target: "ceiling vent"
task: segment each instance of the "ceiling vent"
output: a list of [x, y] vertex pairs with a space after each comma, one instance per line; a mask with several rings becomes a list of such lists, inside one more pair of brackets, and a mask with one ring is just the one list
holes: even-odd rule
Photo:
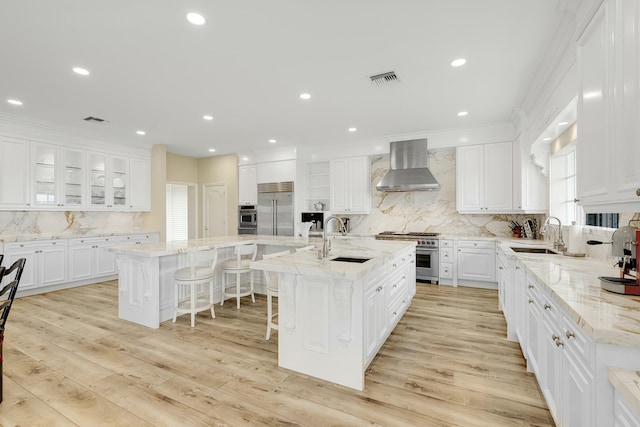
[[89, 122], [97, 123], [101, 123], [105, 122], [105, 120], [97, 117], [90, 116], [85, 118], [82, 120]]
[[397, 76], [394, 71], [384, 73], [375, 75], [369, 77], [373, 85], [386, 85], [394, 83], [399, 83], [399, 80]]

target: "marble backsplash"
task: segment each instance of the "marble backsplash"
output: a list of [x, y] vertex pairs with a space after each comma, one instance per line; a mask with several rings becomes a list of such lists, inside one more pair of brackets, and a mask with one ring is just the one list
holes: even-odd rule
[[73, 211], [56, 212], [38, 211], [0, 211], [0, 239], [4, 236], [29, 235], [40, 237], [45, 236], [52, 236], [69, 237], [96, 234], [125, 233], [143, 231], [143, 212], [95, 212]]
[[378, 192], [375, 186], [389, 169], [389, 154], [372, 157], [371, 174], [372, 204], [371, 215], [351, 215], [351, 232], [357, 234], [375, 234], [387, 230], [408, 232], [425, 231], [453, 235], [480, 237], [511, 237], [510, 221], [515, 220], [521, 223], [524, 218], [535, 218], [540, 225], [544, 215], [485, 215], [459, 214], [456, 210], [456, 167], [455, 150], [438, 150], [429, 154], [429, 167], [441, 186], [439, 191]]

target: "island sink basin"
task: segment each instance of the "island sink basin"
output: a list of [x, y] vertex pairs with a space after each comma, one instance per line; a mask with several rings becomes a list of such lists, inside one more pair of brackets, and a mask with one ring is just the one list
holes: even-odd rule
[[359, 263], [363, 263], [369, 260], [370, 260], [370, 258], [366, 258], [346, 257], [336, 257], [336, 258], [329, 260], [332, 261], [342, 262]]
[[525, 253], [544, 254], [549, 254], [558, 255], [559, 253], [549, 249], [543, 248], [520, 247], [519, 247], [511, 247], [511, 249], [515, 252]]

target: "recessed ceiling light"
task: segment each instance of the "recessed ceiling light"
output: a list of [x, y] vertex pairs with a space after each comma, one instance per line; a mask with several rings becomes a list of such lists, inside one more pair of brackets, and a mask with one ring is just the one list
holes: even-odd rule
[[563, 122], [559, 122], [558, 125], [559, 126], [563, 126], [568, 124], [568, 122], [564, 121]]
[[146, 135], [146, 132], [142, 130], [138, 130], [137, 132], [136, 130], [136, 134], [141, 135]]
[[205, 24], [206, 20], [201, 14], [195, 12], [191, 12], [186, 15], [187, 20], [194, 25], [198, 25], [199, 26]]
[[348, 131], [351, 132], [356, 132], [357, 130], [357, 128], [353, 127], [348, 128]]
[[468, 112], [466, 111], [462, 111], [456, 114], [460, 117], [463, 117], [468, 115]]
[[451, 62], [451, 66], [454, 67], [459, 67], [465, 64], [466, 63], [466, 59], [462, 58], [458, 58], [460, 59], [456, 59]]
[[553, 138], [547, 137], [543, 138], [543, 141], [549, 141]]
[[311, 95], [307, 93], [302, 93], [301, 95], [300, 93], [300, 98], [306, 100], [310, 99], [311, 97]]
[[204, 114], [203, 119], [209, 121], [213, 120], [213, 116], [209, 115], [205, 115]]
[[10, 104], [19, 106], [24, 104], [20, 101], [19, 100], [11, 99], [7, 99], [7, 102]]
[[249, 158], [245, 156], [243, 157], [242, 158], [243, 161], [248, 161], [249, 159]]
[[80, 67], [74, 67], [72, 70], [76, 73], [80, 75], [89, 75], [90, 73], [88, 70]]
[[269, 139], [268, 142], [272, 144], [276, 143], [277, 141], [274, 139]]
[[216, 150], [212, 148], [211, 148], [207, 151], [211, 152], [215, 152]]

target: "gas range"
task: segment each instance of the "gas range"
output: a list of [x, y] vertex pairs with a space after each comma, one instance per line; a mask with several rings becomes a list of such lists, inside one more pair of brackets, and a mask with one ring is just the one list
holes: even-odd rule
[[438, 248], [438, 237], [441, 233], [429, 232], [407, 232], [409, 233], [401, 232], [386, 231], [380, 233], [375, 236], [376, 240], [396, 240], [417, 241], [417, 248]]

